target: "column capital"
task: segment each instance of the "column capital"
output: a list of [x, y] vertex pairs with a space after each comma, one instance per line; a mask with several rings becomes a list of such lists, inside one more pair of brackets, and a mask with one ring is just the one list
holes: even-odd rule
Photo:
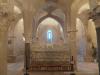
[[7, 31], [9, 26], [14, 22], [15, 22], [15, 21], [18, 16], [18, 15], [15, 14], [10, 12], [8, 9], [7, 11], [8, 7], [1, 7], [0, 5], [0, 31]]
[[31, 43], [32, 41], [32, 33], [24, 33], [23, 36], [25, 39], [25, 43]]
[[90, 11], [90, 17], [89, 18], [94, 20], [94, 21], [98, 19], [100, 19], [100, 6], [99, 4], [96, 8], [95, 7], [91, 13]]

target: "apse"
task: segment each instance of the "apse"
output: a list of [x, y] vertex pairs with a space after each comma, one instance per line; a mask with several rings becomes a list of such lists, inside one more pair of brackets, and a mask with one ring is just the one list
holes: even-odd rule
[[62, 44], [64, 42], [64, 38], [63, 31], [61, 24], [55, 19], [50, 17], [48, 17], [42, 21], [39, 25], [37, 29], [36, 37], [38, 37], [38, 41], [41, 43], [46, 45], [47, 44]]

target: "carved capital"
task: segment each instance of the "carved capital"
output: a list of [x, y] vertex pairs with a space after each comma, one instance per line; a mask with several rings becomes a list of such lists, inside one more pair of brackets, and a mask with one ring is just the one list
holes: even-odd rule
[[7, 10], [7, 7], [0, 7], [0, 31], [2, 32], [3, 31], [7, 31], [9, 26], [14, 22], [15, 22], [18, 17], [18, 15], [13, 13], [14, 12], [9, 12], [11, 11]]
[[92, 10], [94, 11], [89, 13], [90, 15], [90, 17], [89, 18], [94, 20], [94, 21], [98, 19], [100, 19], [100, 5], [97, 6], [97, 7]]

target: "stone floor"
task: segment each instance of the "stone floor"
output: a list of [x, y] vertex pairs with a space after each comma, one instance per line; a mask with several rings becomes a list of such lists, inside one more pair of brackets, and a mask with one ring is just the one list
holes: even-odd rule
[[7, 75], [23, 75], [22, 70], [24, 66], [22, 62], [20, 63], [16, 63], [8, 64], [8, 70]]
[[[96, 63], [78, 63], [78, 72], [77, 70], [76, 75], [99, 75], [98, 72], [98, 64]], [[11, 64], [8, 64], [8, 75], [24, 75], [22, 71], [23, 67], [24, 67], [23, 63], [15, 63]], [[31, 75], [69, 75], [69, 73], [65, 72], [35, 72], [33, 73], [29, 74]]]

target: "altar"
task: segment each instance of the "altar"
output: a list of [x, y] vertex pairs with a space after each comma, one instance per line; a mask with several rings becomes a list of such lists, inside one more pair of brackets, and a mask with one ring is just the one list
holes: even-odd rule
[[73, 65], [75, 65], [71, 62], [75, 62], [73, 60], [73, 58], [70, 53], [70, 50], [66, 50], [68, 49], [66, 45], [67, 44], [64, 44], [60, 46], [55, 45], [48, 47], [49, 46], [42, 47], [38, 45], [36, 45], [34, 44], [31, 48], [31, 58], [29, 59], [31, 59], [30, 63], [30, 67], [29, 71], [33, 72], [34, 71], [40, 71], [38, 72], [42, 71], [43, 72], [44, 71], [51, 72], [49, 71], [53, 72], [62, 71], [60, 72], [65, 71], [69, 71], [69, 72], [73, 71]]

